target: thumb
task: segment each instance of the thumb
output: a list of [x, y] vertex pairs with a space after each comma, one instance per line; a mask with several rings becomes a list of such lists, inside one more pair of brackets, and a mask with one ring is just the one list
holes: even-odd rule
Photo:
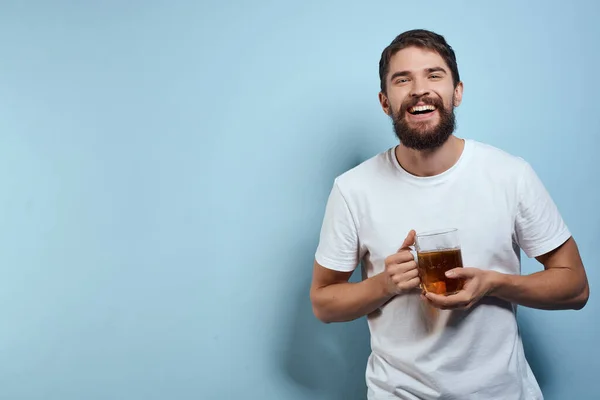
[[415, 230], [410, 230], [402, 245], [398, 251], [408, 249], [408, 247], [414, 245], [415, 241], [415, 238], [416, 234]]
[[474, 277], [476, 273], [476, 269], [472, 268], [465, 268], [460, 267], [447, 271], [446, 271], [445, 275], [449, 278], [470, 278]]

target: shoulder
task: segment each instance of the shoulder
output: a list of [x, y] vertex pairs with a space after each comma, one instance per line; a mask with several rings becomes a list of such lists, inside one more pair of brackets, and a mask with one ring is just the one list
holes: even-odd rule
[[474, 167], [487, 172], [487, 174], [498, 177], [504, 177], [516, 180], [531, 169], [530, 164], [522, 157], [512, 154], [507, 151], [492, 145], [478, 141], [470, 140], [473, 150], [473, 155]]
[[364, 190], [370, 186], [376, 181], [384, 179], [394, 173], [394, 166], [391, 157], [393, 154], [393, 147], [381, 152], [362, 162], [356, 166], [346, 171], [335, 178], [335, 184], [340, 191], [344, 194], [350, 194]]
[[498, 164], [506, 167], [523, 168], [527, 163], [523, 158], [510, 153], [498, 147], [478, 141], [470, 140], [473, 145], [475, 158], [480, 162], [484, 162], [490, 164], [498, 165]]

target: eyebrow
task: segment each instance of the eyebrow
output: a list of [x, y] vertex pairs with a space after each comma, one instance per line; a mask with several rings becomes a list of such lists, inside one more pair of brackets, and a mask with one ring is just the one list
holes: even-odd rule
[[[402, 76], [409, 76], [413, 74], [410, 71], [406, 70], [404, 71], [400, 71], [393, 73], [390, 79], [390, 80], [394, 80], [396, 78]], [[447, 74], [447, 71], [442, 67], [431, 67], [433, 68], [428, 68], [424, 70], [429, 74], [429, 73], [438, 72], [442, 72], [446, 74]]]
[[428, 68], [426, 71], [429, 73], [436, 72], [440, 72], [447, 73], [445, 69], [442, 67], [434, 67], [432, 68]]

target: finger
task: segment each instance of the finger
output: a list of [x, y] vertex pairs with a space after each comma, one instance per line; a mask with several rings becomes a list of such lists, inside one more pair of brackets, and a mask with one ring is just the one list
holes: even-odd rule
[[417, 263], [413, 260], [411, 261], [395, 264], [389, 264], [387, 268], [388, 272], [392, 275], [396, 275], [406, 273], [406, 272], [414, 270], [418, 272], [417, 265]]
[[445, 272], [446, 277], [455, 279], [458, 278], [471, 278], [475, 276], [479, 271], [478, 269], [474, 268], [463, 268], [459, 267]]
[[466, 310], [467, 310], [471, 308], [475, 305], [475, 301], [472, 301], [467, 304], [467, 305], [462, 308]]
[[386, 265], [393, 264], [399, 264], [407, 262], [415, 262], [414, 257], [410, 251], [408, 251], [404, 250], [389, 256], [386, 260]]
[[406, 280], [407, 280], [419, 277], [419, 271], [415, 268], [407, 271], [402, 274], [405, 279]]
[[399, 289], [406, 290], [413, 289], [419, 287], [420, 283], [420, 279], [418, 277], [410, 279], [409, 281], [405, 281], [397, 285]]
[[469, 303], [471, 299], [469, 293], [462, 291], [456, 294], [447, 296], [442, 295], [438, 295], [430, 292], [426, 293], [426, 296], [434, 305], [444, 309], [451, 308], [460, 308], [465, 306]]
[[412, 269], [405, 272], [398, 273], [393, 275], [392, 279], [395, 283], [399, 283], [408, 281], [415, 278], [418, 278], [419, 276], [418, 270], [414, 269]]
[[415, 238], [416, 234], [415, 230], [410, 230], [408, 234], [400, 248], [399, 251], [404, 249], [408, 249], [408, 247], [414, 245], [415, 241]]

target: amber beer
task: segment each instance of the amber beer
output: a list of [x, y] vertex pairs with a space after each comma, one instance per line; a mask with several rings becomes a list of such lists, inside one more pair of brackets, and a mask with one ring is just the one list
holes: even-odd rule
[[455, 228], [446, 230], [434, 231], [417, 234], [415, 246], [417, 251], [418, 270], [423, 291], [443, 295], [448, 295], [456, 293], [461, 290], [464, 284], [464, 279], [448, 278], [444, 275], [446, 271], [456, 268], [462, 268], [463, 266], [461, 250], [458, 238], [458, 232]]
[[420, 278], [425, 291], [437, 294], [452, 294], [461, 290], [464, 283], [464, 279], [448, 278], [445, 276], [445, 272], [452, 269], [463, 267], [461, 249], [448, 249], [450, 250], [429, 251], [417, 253]]

